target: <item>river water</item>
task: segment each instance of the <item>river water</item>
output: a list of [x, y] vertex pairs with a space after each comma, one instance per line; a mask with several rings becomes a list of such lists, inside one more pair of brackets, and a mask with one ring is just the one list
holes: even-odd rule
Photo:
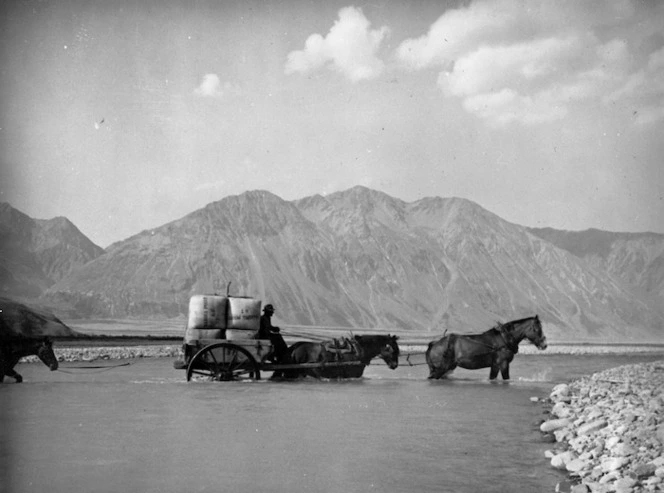
[[543, 443], [537, 426], [544, 415], [542, 405], [531, 401], [531, 396], [546, 397], [555, 384], [615, 366], [664, 359], [663, 353], [614, 355], [518, 355], [511, 366], [512, 382], [488, 382], [488, 370], [457, 370], [448, 381], [427, 381], [427, 366], [401, 366], [394, 372], [378, 361], [366, 368], [364, 379], [349, 381], [252, 382], [236, 383], [186, 383], [184, 371], [174, 370], [170, 358], [129, 360], [128, 367], [73, 369], [79, 363], [62, 363], [62, 371], [50, 372], [41, 364], [20, 364], [17, 369], [25, 378], [23, 385], [0, 383], [0, 492], [308, 492], [551, 492], [564, 475], [551, 468], [543, 452], [552, 445]]

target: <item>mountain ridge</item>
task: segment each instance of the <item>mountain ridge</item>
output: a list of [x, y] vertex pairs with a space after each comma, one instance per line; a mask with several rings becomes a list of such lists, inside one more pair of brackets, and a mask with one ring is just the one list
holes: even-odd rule
[[45, 290], [42, 299], [54, 306], [67, 307], [68, 313], [90, 317], [184, 317], [190, 295], [203, 292], [224, 292], [232, 280], [233, 294], [251, 295], [277, 305], [280, 324], [340, 326], [408, 331], [479, 331], [494, 323], [540, 313], [553, 337], [572, 339], [633, 339], [664, 336], [664, 316], [658, 306], [664, 298], [659, 290], [664, 273], [629, 264], [630, 259], [652, 258], [656, 262], [660, 248], [664, 249], [664, 235], [636, 234], [628, 240], [631, 257], [623, 254], [609, 273], [599, 259], [613, 258], [607, 251], [594, 252], [592, 248], [606, 248], [605, 241], [596, 244], [584, 238], [561, 240], [565, 235], [512, 224], [467, 199], [430, 197], [408, 202], [360, 186], [341, 192], [286, 201], [267, 191], [251, 191], [223, 198], [167, 224], [141, 232], [108, 247], [101, 255], [74, 269]]
[[0, 293], [11, 294], [17, 298], [33, 298], [80, 266], [103, 254], [104, 250], [92, 242], [72, 223], [62, 216], [47, 220], [33, 219], [4, 202], [0, 202]]

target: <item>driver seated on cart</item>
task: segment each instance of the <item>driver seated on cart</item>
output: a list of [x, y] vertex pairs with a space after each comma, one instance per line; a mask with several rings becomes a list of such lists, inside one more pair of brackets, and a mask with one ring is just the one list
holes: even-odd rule
[[260, 319], [260, 328], [258, 332], [257, 339], [269, 339], [273, 347], [271, 358], [274, 363], [288, 363], [288, 347], [280, 333], [280, 328], [272, 325], [271, 318], [275, 310], [272, 304], [267, 304], [263, 310], [263, 314]]

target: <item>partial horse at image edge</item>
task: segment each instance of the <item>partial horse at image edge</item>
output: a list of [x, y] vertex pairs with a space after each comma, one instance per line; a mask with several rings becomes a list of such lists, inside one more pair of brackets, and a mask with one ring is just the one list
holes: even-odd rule
[[473, 334], [465, 335], [453, 333], [445, 335], [440, 339], [430, 343], [426, 352], [426, 360], [430, 370], [429, 379], [440, 379], [458, 367], [470, 369], [490, 368], [489, 379], [494, 380], [500, 371], [503, 380], [509, 380], [509, 365], [518, 351], [518, 345], [523, 339], [527, 339], [539, 349], [544, 350], [547, 346], [546, 338], [543, 333], [540, 318], [535, 316], [500, 324], [480, 334]]
[[48, 337], [38, 339], [30, 338], [4, 338], [0, 339], [0, 382], [4, 382], [4, 377], [7, 376], [15, 379], [16, 383], [22, 383], [23, 377], [13, 369], [22, 357], [36, 355], [52, 371], [58, 370], [58, 360], [54, 353], [52, 340]]
[[350, 344], [349, 350], [336, 352], [329, 345], [338, 341], [310, 342], [301, 341], [294, 344], [289, 348], [289, 359], [293, 364], [313, 363], [351, 362], [356, 361], [360, 364], [345, 366], [329, 367], [301, 370], [292, 370], [287, 373], [288, 378], [308, 375], [317, 378], [361, 378], [364, 370], [374, 357], [380, 357], [390, 369], [397, 369], [399, 355], [398, 336], [387, 335], [357, 335], [345, 340]]

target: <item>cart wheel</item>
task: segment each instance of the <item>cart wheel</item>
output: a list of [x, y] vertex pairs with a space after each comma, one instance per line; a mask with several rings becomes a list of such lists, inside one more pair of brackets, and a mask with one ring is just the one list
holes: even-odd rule
[[260, 373], [259, 366], [251, 353], [242, 347], [229, 343], [222, 342], [208, 345], [196, 353], [192, 358], [187, 369], [187, 381], [193, 380], [220, 381], [233, 381], [245, 379], [253, 379], [260, 380]]

